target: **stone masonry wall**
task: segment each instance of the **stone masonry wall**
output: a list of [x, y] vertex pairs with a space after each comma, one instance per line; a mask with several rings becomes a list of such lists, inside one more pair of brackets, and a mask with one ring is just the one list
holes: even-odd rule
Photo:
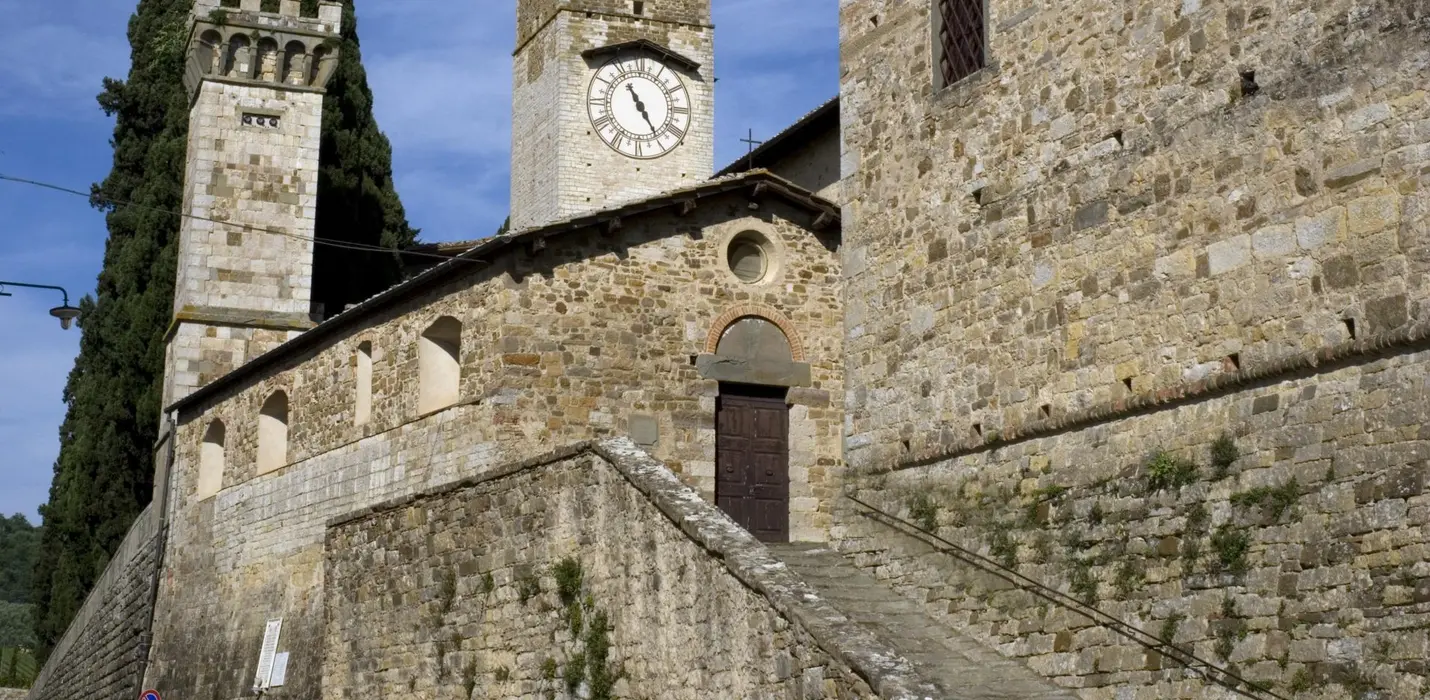
[[[709, 498], [714, 490], [714, 410], [719, 384], [700, 377], [690, 358], [703, 352], [713, 324], [732, 307], [755, 305], [787, 317], [812, 367], [814, 384], [791, 392], [792, 535], [802, 539], [824, 540], [838, 483], [841, 381], [837, 243], [809, 233], [797, 223], [811, 216], [770, 201], [753, 213], [742, 195], [709, 200], [687, 217], [654, 213], [630, 220], [615, 234], [580, 232], [548, 243], [545, 251], [500, 257], [447, 285], [420, 295], [181, 418], [173, 478], [176, 513], [159, 608], [150, 683], [162, 692], [205, 698], [241, 693], [252, 684], [265, 619], [285, 618], [280, 650], [293, 652], [286, 696], [317, 699], [323, 598], [322, 541], [325, 520], [363, 507], [470, 476], [568, 442], [629, 431], [633, 417], [654, 418], [658, 435], [651, 449]], [[452, 408], [421, 416], [417, 406], [417, 337], [443, 314], [462, 321], [460, 401]], [[732, 235], [756, 227], [777, 242], [786, 257], [778, 277], [761, 286], [743, 285], [722, 264], [723, 247]], [[286, 390], [290, 401], [289, 466], [256, 476], [256, 421], [260, 405], [276, 389]], [[226, 426], [224, 489], [213, 499], [194, 503], [200, 440], [215, 418]], [[370, 422], [360, 425], [354, 420], [355, 354], [360, 342], [373, 343], [373, 408]]]
[[[1062, 431], [970, 449], [950, 458], [856, 478], [855, 497], [1081, 599], [1151, 634], [1171, 641], [1287, 698], [1417, 700], [1430, 691], [1430, 497], [1428, 493], [1430, 354], [1423, 339], [1410, 349], [1355, 357], [1315, 370]], [[856, 513], [852, 510], [835, 530], [840, 549], [945, 620], [1092, 700], [1132, 697], [1222, 698], [1230, 696], [1169, 661], [1077, 615], [976, 571], [914, 538]]]
[[840, 133], [836, 128], [813, 136], [807, 143], [801, 143], [798, 151], [767, 165], [769, 170], [831, 202], [841, 203], [841, 186]]
[[184, 219], [180, 237], [175, 303], [177, 327], [167, 349], [166, 406], [310, 327], [313, 243], [323, 95], [315, 92], [204, 79], [191, 111], [184, 209], [193, 216]]
[[0, 700], [26, 700], [29, 691], [24, 689], [16, 689], [0, 688]]
[[842, 102], [850, 395], [848, 459], [856, 465], [881, 466], [1029, 424], [1196, 381], [1426, 318], [1430, 212], [1430, 101], [1426, 92], [1430, 37], [1426, 3], [1394, 0], [1159, 0], [1061, 3], [991, 0], [989, 68], [947, 89], [934, 90], [929, 1], [851, 0], [842, 3]]
[[615, 675], [614, 697], [683, 698], [837, 698], [874, 697], [865, 677], [875, 678], [883, 697], [907, 697], [916, 684], [905, 667], [876, 669], [893, 655], [864, 635], [849, 633], [847, 620], [825, 609], [747, 534], [627, 441], [607, 441], [595, 452], [583, 449], [501, 469], [487, 477], [389, 504], [332, 525], [326, 546], [327, 654], [324, 666], [325, 698], [402, 695], [422, 699], [454, 697], [589, 697], [602, 682], [600, 671]]
[[29, 700], [82, 700], [136, 698], [144, 688], [139, 688], [152, 616], [155, 578], [159, 573], [159, 548], [163, 534], [161, 515], [152, 504], [138, 517], [37, 678], [28, 696]]

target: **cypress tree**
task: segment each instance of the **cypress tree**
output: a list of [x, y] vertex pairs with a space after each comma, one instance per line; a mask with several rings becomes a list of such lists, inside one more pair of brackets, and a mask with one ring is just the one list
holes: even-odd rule
[[[166, 327], [172, 312], [179, 218], [163, 212], [180, 210], [186, 153], [187, 101], [181, 81], [190, 0], [142, 0], [128, 25], [132, 66], [127, 80], [106, 79], [98, 100], [103, 111], [115, 118], [113, 167], [106, 180], [93, 188], [92, 203], [105, 212], [109, 235], [95, 296], [82, 300], [80, 353], [63, 394], [69, 409], [60, 430], [61, 447], [47, 504], [40, 509], [45, 525], [34, 580], [35, 623], [41, 657], [58, 641], [132, 521], [150, 499], [153, 478], [151, 450], [157, 437]], [[132, 201], [145, 207], [110, 207], [111, 200]]]
[[[127, 80], [105, 79], [98, 103], [115, 120], [113, 168], [106, 180], [93, 188], [92, 205], [105, 212], [109, 235], [95, 296], [82, 300], [80, 352], [65, 388], [66, 411], [48, 504], [40, 507], [44, 522], [41, 550], [32, 582], [35, 628], [42, 660], [62, 636], [132, 522], [151, 499], [153, 480], [152, 448], [158, 437], [167, 328], [172, 316], [178, 234], [187, 151], [189, 104], [182, 82], [191, 0], [140, 0], [128, 26], [132, 65]], [[371, 96], [361, 64], [352, 5], [348, 2], [340, 63], [325, 99], [317, 230], [318, 238], [405, 247], [415, 238], [392, 184], [390, 147], [371, 114]], [[396, 254], [366, 253], [336, 255], [320, 244], [315, 261], [315, 298], [335, 312], [397, 280]]]
[[[345, 4], [338, 64], [324, 99], [323, 130], [320, 156], [319, 203], [315, 225], [317, 238], [351, 241], [397, 249], [406, 249], [414, 243], [417, 231], [410, 227], [393, 183], [391, 145], [379, 129], [372, 111], [373, 98], [362, 63], [353, 2], [349, 0]], [[401, 261], [397, 255], [318, 246], [315, 254], [313, 299], [323, 305], [328, 316], [340, 313], [347, 304], [360, 302], [401, 280]]]

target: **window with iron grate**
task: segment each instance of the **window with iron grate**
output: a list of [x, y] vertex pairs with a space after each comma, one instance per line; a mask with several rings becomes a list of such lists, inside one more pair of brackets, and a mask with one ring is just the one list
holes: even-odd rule
[[937, 87], [945, 87], [953, 84], [984, 68], [987, 62], [987, 17], [985, 0], [936, 0], [934, 17]]

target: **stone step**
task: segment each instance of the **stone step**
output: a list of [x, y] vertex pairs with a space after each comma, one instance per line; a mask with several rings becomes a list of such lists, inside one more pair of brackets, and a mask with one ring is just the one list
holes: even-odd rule
[[969, 700], [1076, 700], [1071, 691], [1059, 688], [1017, 662], [1006, 658], [953, 628], [929, 616], [918, 603], [903, 597], [835, 551], [819, 545], [799, 544], [769, 545], [770, 551], [788, 566], [792, 574], [804, 581], [832, 606], [897, 650], [924, 676], [940, 687], [947, 699]]

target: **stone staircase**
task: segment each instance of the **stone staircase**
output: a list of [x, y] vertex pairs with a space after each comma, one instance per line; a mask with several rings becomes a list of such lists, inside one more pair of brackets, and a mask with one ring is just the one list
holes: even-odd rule
[[788, 566], [792, 573], [813, 588], [832, 606], [894, 648], [912, 664], [922, 677], [935, 684], [944, 692], [943, 697], [953, 700], [1076, 700], [1077, 696], [1070, 691], [1059, 688], [1017, 662], [1006, 658], [927, 615], [918, 604], [904, 598], [885, 585], [859, 569], [838, 553], [821, 545], [801, 544], [769, 544], [769, 551]]

